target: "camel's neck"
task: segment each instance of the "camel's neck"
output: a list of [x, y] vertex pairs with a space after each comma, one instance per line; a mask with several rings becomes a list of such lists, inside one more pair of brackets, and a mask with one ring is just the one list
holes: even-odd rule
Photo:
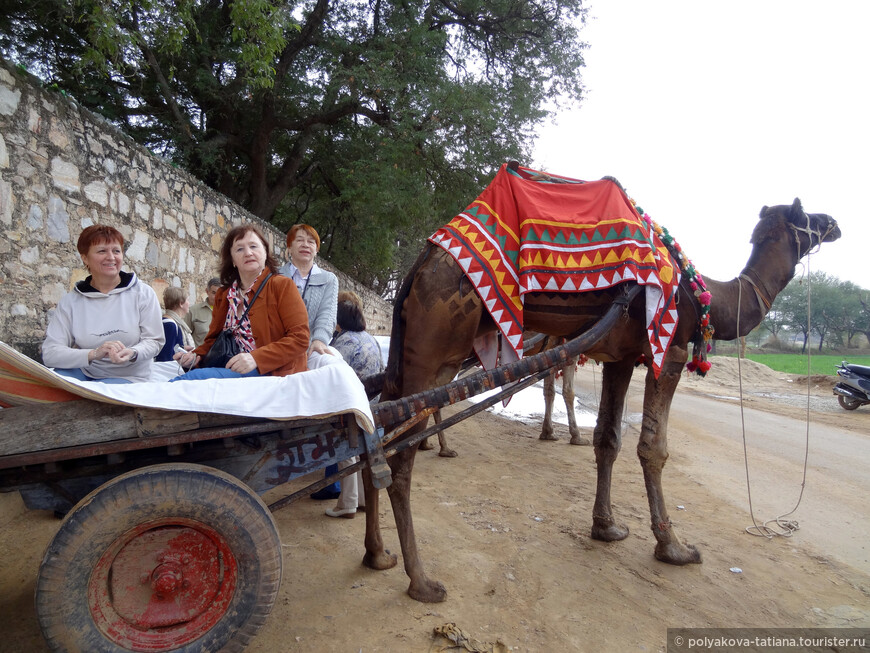
[[725, 282], [706, 279], [706, 284], [712, 295], [712, 301], [710, 309], [710, 320], [715, 330], [714, 338], [718, 340], [732, 340], [745, 335], [760, 324], [766, 314], [767, 310], [750, 283], [746, 279], [738, 278]]
[[746, 335], [762, 322], [771, 304], [792, 278], [798, 255], [790, 242], [766, 242], [754, 247], [749, 260], [738, 278], [726, 282], [704, 279], [712, 295], [710, 318], [715, 331], [714, 339], [729, 340]]

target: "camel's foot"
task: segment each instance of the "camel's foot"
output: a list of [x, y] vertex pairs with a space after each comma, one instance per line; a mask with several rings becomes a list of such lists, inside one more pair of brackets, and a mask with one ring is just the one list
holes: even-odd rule
[[387, 549], [376, 554], [366, 552], [363, 559], [363, 565], [371, 569], [378, 570], [385, 570], [395, 567], [397, 563], [397, 557], [395, 554], [391, 554]]
[[592, 444], [591, 440], [580, 435], [572, 435], [570, 442], [571, 445], [588, 446]]
[[418, 601], [426, 603], [433, 603], [442, 602], [446, 599], [447, 593], [445, 588], [440, 582], [425, 579], [424, 583], [416, 584], [412, 581], [409, 587], [408, 593], [410, 597]]
[[668, 543], [658, 542], [655, 549], [655, 558], [660, 561], [675, 565], [698, 564], [702, 563], [700, 553], [696, 547], [692, 545], [684, 545], [679, 542], [674, 542]]
[[542, 431], [539, 437], [540, 440], [549, 441], [557, 441], [560, 439], [554, 432], [550, 431]]
[[420, 442], [420, 443], [418, 447], [419, 450], [433, 450], [435, 446], [430, 443], [428, 438], [427, 438]]
[[449, 458], [458, 457], [458, 453], [454, 450], [447, 448], [442, 448], [439, 452], [439, 457], [445, 457]]
[[619, 525], [612, 523], [599, 523], [594, 521], [591, 532], [592, 539], [608, 542], [625, 540], [628, 536], [630, 531], [628, 527]]

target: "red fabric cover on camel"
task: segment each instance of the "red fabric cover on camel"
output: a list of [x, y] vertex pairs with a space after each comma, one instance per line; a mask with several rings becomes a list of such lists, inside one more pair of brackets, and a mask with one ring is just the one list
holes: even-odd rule
[[[468, 276], [504, 337], [500, 363], [505, 364], [522, 356], [523, 294], [534, 291], [569, 292], [604, 289], [630, 280], [645, 286], [648, 336], [652, 349], [652, 367], [657, 376], [678, 320], [675, 299], [681, 273], [661, 240], [639, 214], [620, 186], [610, 179], [588, 182], [504, 164], [488, 187], [466, 209], [428, 239], [451, 254]], [[481, 361], [488, 367], [496, 362], [484, 352], [486, 343], [474, 343]]]

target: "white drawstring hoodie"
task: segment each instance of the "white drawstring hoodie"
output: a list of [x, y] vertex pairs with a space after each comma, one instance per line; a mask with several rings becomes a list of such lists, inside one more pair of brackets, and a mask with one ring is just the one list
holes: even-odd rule
[[[152, 361], [162, 348], [164, 341], [161, 310], [157, 296], [151, 287], [138, 281], [135, 273], [121, 272], [121, 285], [105, 294], [90, 286], [90, 277], [76, 284], [75, 289], [63, 296], [50, 318], [41, 352], [45, 366], [64, 369], [79, 368], [89, 377], [96, 379], [115, 377], [125, 378], [135, 382], [149, 380]], [[137, 361], [114, 365], [108, 358], [87, 362], [88, 352], [108, 340], [117, 340], [138, 352]]]

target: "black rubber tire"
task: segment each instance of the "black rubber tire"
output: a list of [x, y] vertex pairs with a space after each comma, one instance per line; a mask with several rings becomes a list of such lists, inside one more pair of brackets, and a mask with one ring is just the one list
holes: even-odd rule
[[841, 407], [846, 410], [855, 410], [863, 404], [859, 400], [848, 397], [841, 395], [837, 395], [838, 401]]
[[277, 527], [269, 509], [250, 488], [230, 475], [213, 468], [192, 464], [179, 463], [150, 466], [119, 476], [93, 491], [71, 510], [45, 552], [39, 571], [36, 588], [37, 616], [45, 639], [53, 651], [92, 653], [101, 652], [118, 653], [131, 650], [106, 637], [95, 622], [89, 604], [88, 586], [92, 572], [106, 551], [133, 529], [156, 520], [180, 520], [202, 524], [220, 535], [235, 558], [235, 587], [225, 609], [219, 611], [219, 620], [194, 641], [162, 650], [189, 653], [242, 651], [265, 621], [276, 599], [282, 575], [282, 551]]

